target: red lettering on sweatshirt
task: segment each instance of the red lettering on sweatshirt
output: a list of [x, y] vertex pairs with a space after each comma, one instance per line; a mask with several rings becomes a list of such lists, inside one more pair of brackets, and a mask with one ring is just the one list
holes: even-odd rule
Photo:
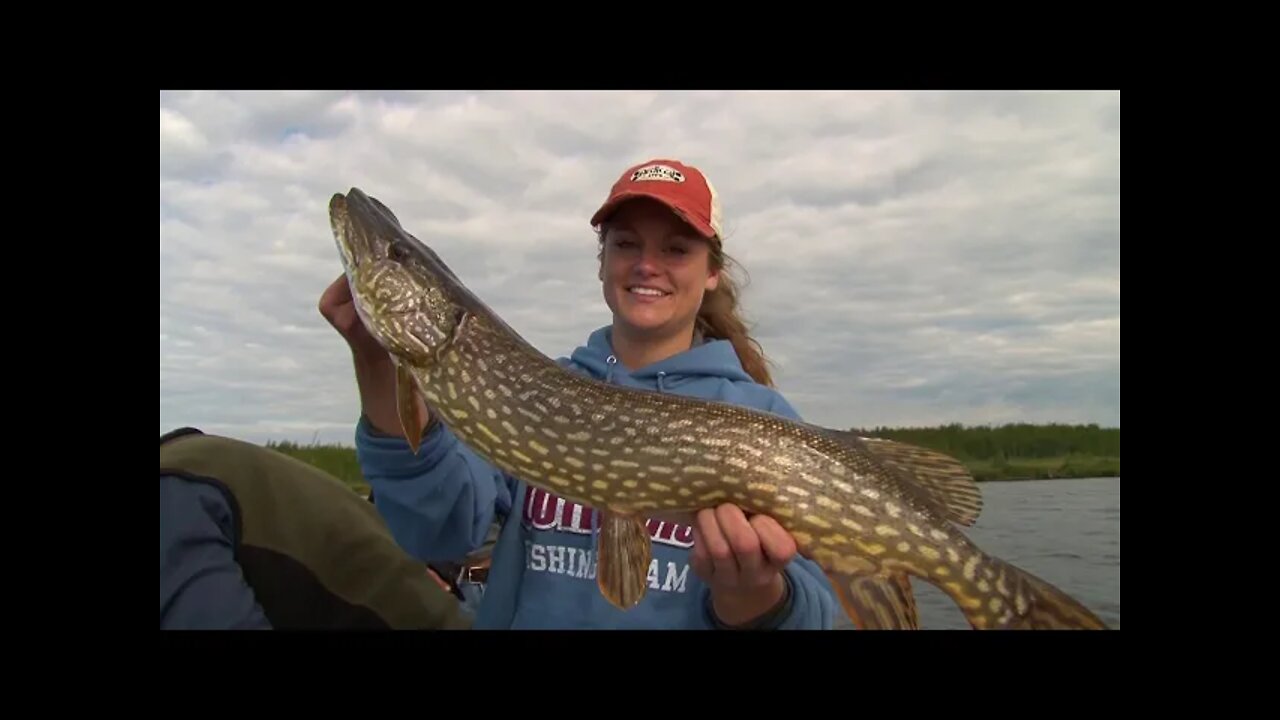
[[[522, 517], [526, 525], [539, 530], [556, 530], [581, 534], [591, 534], [597, 522], [597, 512], [592, 508], [570, 501], [538, 488], [530, 487], [523, 502]], [[692, 526], [656, 519], [648, 519], [647, 526], [652, 541], [678, 547], [688, 548], [693, 546], [693, 530]]]

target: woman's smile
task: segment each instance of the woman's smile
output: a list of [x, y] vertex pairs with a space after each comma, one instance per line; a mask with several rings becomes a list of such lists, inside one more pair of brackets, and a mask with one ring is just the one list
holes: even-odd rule
[[628, 293], [635, 302], [650, 303], [659, 301], [671, 295], [671, 293], [651, 285], [633, 285], [628, 288]]

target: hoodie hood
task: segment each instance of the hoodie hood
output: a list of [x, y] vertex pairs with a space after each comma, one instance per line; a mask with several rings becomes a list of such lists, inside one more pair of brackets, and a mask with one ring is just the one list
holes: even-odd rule
[[695, 340], [695, 345], [687, 351], [628, 373], [617, 361], [611, 342], [611, 326], [605, 326], [591, 333], [585, 346], [578, 347], [571, 355], [571, 361], [595, 377], [615, 384], [667, 391], [682, 384], [710, 378], [717, 378], [735, 382], [751, 382], [752, 378], [744, 371], [732, 344], [726, 340]]

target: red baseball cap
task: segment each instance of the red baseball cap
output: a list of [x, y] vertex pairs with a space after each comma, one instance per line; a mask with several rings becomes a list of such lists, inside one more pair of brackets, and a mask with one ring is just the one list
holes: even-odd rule
[[591, 219], [590, 224], [596, 228], [626, 200], [642, 197], [652, 198], [663, 203], [706, 238], [722, 237], [721, 210], [716, 191], [704, 174], [695, 167], [670, 159], [653, 159], [628, 168], [614, 184], [607, 199]]

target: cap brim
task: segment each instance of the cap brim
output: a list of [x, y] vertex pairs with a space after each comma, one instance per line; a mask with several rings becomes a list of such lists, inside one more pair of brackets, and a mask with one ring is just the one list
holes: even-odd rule
[[676, 201], [659, 193], [654, 193], [639, 191], [626, 191], [615, 196], [606, 201], [592, 217], [590, 221], [591, 225], [597, 227], [622, 204], [627, 201], [639, 198], [647, 198], [655, 200], [666, 206], [705, 238], [710, 239], [715, 237], [716, 233], [709, 223], [702, 220], [689, 212]]

